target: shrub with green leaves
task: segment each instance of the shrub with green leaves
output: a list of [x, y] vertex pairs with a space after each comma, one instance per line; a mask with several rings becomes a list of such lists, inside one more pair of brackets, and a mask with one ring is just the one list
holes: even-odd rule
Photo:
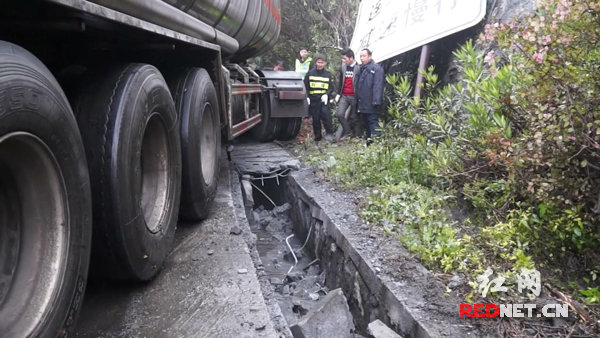
[[541, 215], [526, 234], [534, 235], [534, 246], [574, 251], [597, 247], [600, 242], [600, 57], [600, 48], [596, 43], [600, 30], [598, 2], [545, 0], [540, 2], [538, 11], [518, 24], [488, 24], [479, 42], [498, 47], [484, 54], [468, 42], [454, 53], [462, 75], [461, 81], [439, 88], [433, 68], [424, 71], [426, 97], [420, 100], [411, 97], [410, 84], [406, 78], [395, 76], [387, 77], [396, 94], [390, 112], [399, 135], [410, 138], [420, 145], [430, 173], [442, 179], [444, 187], [457, 188], [472, 205], [480, 220], [489, 225], [510, 219], [516, 210]]
[[580, 250], [586, 247], [595, 248], [599, 243], [600, 201], [600, 48], [597, 43], [600, 32], [600, 4], [596, 1], [579, 0], [569, 1], [545, 0], [538, 2], [538, 11], [521, 25], [509, 24], [487, 25], [485, 34], [481, 39], [498, 45], [509, 57], [497, 58], [490, 51], [486, 57], [491, 70], [497, 69], [498, 64], [507, 63], [514, 69], [520, 69], [520, 81], [515, 82], [509, 99], [503, 101], [505, 110], [512, 113], [506, 115], [517, 134], [510, 140], [513, 149], [508, 158], [511, 164], [509, 171], [515, 181], [525, 185], [520, 194], [530, 205], [539, 207], [550, 206], [557, 211], [547, 214], [540, 224], [555, 234], [555, 239], [568, 248]]
[[[370, 223], [383, 226], [388, 234], [397, 235], [401, 242], [430, 266], [445, 271], [462, 271], [476, 273], [487, 265], [513, 272], [520, 267], [534, 268], [536, 259], [554, 259], [557, 263], [568, 254], [577, 257], [597, 255], [600, 243], [600, 48], [597, 43], [600, 32], [600, 2], [584, 0], [540, 0], [537, 12], [514, 23], [487, 24], [477, 47], [470, 41], [453, 53], [462, 76], [457, 82], [441, 86], [433, 67], [424, 72], [424, 98], [416, 99], [412, 95], [411, 83], [407, 77], [393, 74], [386, 77], [392, 88], [389, 108], [390, 122], [383, 126], [384, 135], [368, 148], [337, 151], [325, 170], [339, 182], [353, 187], [371, 187], [361, 216]], [[468, 205], [468, 219], [450, 218], [450, 210], [463, 203]], [[583, 295], [597, 302], [597, 289], [590, 287]]]
[[389, 234], [395, 233], [406, 248], [413, 252], [418, 253], [421, 259], [429, 266], [436, 268], [440, 268], [444, 271], [472, 271], [479, 268], [478, 259], [482, 254], [470, 243], [471, 239], [468, 235], [461, 235], [454, 226], [456, 222], [452, 220], [450, 210], [452, 195], [437, 193], [430, 189], [418, 184], [400, 182], [393, 185], [381, 186], [368, 197], [366, 205], [362, 212], [363, 218], [371, 223], [383, 225], [385, 231]]

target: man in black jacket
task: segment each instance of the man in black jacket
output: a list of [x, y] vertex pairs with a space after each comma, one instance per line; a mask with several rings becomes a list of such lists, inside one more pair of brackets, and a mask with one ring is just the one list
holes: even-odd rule
[[370, 50], [365, 48], [360, 51], [361, 71], [358, 81], [357, 90], [357, 96], [358, 112], [362, 115], [366, 130], [367, 146], [372, 142], [372, 137], [376, 137], [380, 135], [378, 115], [381, 108], [383, 97], [383, 87], [384, 73], [382, 67], [375, 63], [371, 57], [372, 53]]
[[304, 83], [308, 93], [309, 113], [312, 117], [314, 136], [315, 141], [320, 141], [322, 137], [321, 130], [321, 119], [325, 128], [326, 134], [325, 138], [329, 141], [333, 140], [333, 128], [331, 114], [328, 103], [333, 90], [333, 82], [331, 73], [325, 69], [326, 63], [326, 58], [322, 53], [315, 55], [315, 67], [309, 71], [304, 78]]
[[360, 133], [360, 121], [356, 121], [356, 100], [355, 96], [360, 70], [360, 66], [355, 60], [355, 54], [349, 47], [341, 52], [343, 62], [339, 70], [337, 83], [340, 94], [336, 95], [335, 100], [337, 104], [337, 116], [341, 126], [336, 133], [336, 140], [351, 133], [353, 128], [357, 137]]

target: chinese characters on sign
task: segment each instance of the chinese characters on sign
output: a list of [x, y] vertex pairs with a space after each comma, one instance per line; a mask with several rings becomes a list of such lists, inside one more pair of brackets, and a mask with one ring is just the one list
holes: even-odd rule
[[486, 0], [421, 0], [362, 0], [360, 7], [351, 47], [357, 51], [363, 48], [370, 48], [375, 53], [374, 57], [378, 62], [445, 36], [472, 26], [479, 22], [485, 14]]

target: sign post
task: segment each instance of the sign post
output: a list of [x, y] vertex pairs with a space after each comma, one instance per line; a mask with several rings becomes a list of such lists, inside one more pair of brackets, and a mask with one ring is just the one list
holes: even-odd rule
[[373, 53], [373, 58], [379, 62], [467, 28], [479, 23], [486, 13], [486, 0], [361, 0], [359, 11], [351, 45], [352, 49], [357, 52], [364, 48], [369, 48]]

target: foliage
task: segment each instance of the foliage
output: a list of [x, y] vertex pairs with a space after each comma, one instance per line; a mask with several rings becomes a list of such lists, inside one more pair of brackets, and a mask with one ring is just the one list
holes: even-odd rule
[[[389, 108], [390, 122], [382, 126], [384, 135], [370, 147], [336, 153], [325, 170], [337, 181], [350, 186], [370, 188], [362, 217], [372, 224], [382, 225], [388, 233], [397, 235], [405, 246], [431, 266], [446, 271], [478, 272], [484, 265], [493, 265], [505, 271], [535, 267], [542, 259], [562, 265], [568, 255], [577, 259], [593, 261], [600, 243], [600, 48], [597, 43], [600, 32], [600, 2], [585, 0], [542, 0], [536, 13], [515, 23], [487, 24], [477, 46], [488, 46], [485, 52], [469, 41], [453, 53], [462, 76], [456, 83], [440, 86], [434, 67], [424, 71], [424, 98], [412, 98], [411, 82], [406, 76], [388, 75], [387, 80], [392, 89]], [[463, 204], [467, 204], [469, 219], [458, 219], [450, 216], [450, 211]], [[598, 301], [597, 287], [591, 287], [580, 292], [590, 303]]]
[[587, 303], [598, 303], [600, 300], [600, 292], [597, 287], [593, 287], [592, 289], [591, 287], [584, 290], [581, 290], [579, 293], [585, 297]]
[[338, 183], [347, 187], [368, 187], [381, 186], [401, 181], [423, 183], [427, 176], [424, 165], [423, 158], [419, 153], [410, 150], [416, 146], [410, 141], [386, 136], [390, 133], [384, 133], [384, 137], [370, 147], [348, 152], [348, 151], [336, 153], [336, 167], [331, 172], [331, 177]]
[[426, 98], [422, 100], [412, 98], [410, 84], [406, 78], [391, 76], [387, 77], [396, 93], [390, 112], [399, 134], [420, 144], [429, 172], [440, 179], [444, 187], [457, 188], [472, 205], [480, 220], [490, 225], [504, 221], [513, 222], [517, 218], [521, 225], [515, 234], [532, 235], [536, 243], [531, 249], [537, 253], [548, 246], [554, 250], [579, 252], [600, 245], [599, 223], [600, 198], [600, 115], [598, 89], [598, 69], [600, 62], [595, 41], [600, 28], [597, 13], [597, 4], [585, 1], [566, 2], [545, 1], [535, 15], [528, 19], [524, 25], [508, 24], [487, 25], [484, 39], [497, 45], [502, 58], [496, 57], [494, 49], [485, 55], [469, 42], [454, 53], [463, 77], [459, 82], [439, 89], [433, 68], [424, 73]]
[[309, 49], [309, 54], [313, 55], [318, 52], [325, 54], [328, 58], [330, 70], [335, 70], [341, 61], [339, 50], [349, 46], [353, 30], [358, 7], [358, 0], [313, 0], [309, 1], [299, 0], [281, 0], [282, 24], [279, 39], [272, 50], [255, 60], [259, 67], [272, 67], [277, 60], [283, 60], [288, 70], [294, 70], [295, 60], [298, 56], [298, 47], [305, 47]]
[[363, 218], [368, 221], [382, 224], [388, 233], [395, 232], [399, 234], [400, 241], [411, 251], [417, 253], [427, 265], [440, 268], [444, 271], [472, 271], [477, 265], [479, 253], [471, 244], [469, 235], [458, 236], [458, 231], [453, 227], [454, 222], [449, 219], [448, 201], [453, 196], [445, 195], [440, 195], [422, 185], [400, 182], [393, 185], [386, 185], [380, 190], [374, 191], [367, 200], [367, 204], [362, 213]]
[[514, 51], [516, 64], [520, 68], [527, 69], [527, 81], [516, 85], [514, 99], [508, 102], [509, 107], [516, 101], [520, 106], [512, 108], [521, 114], [515, 121], [523, 130], [518, 140], [523, 145], [527, 144], [519, 160], [523, 162], [522, 168], [533, 169], [522, 173], [521, 177], [527, 184], [527, 193], [532, 199], [552, 201], [560, 207], [569, 207], [575, 204], [581, 205], [588, 221], [592, 221], [592, 213], [600, 213], [600, 144], [600, 98], [597, 94], [600, 77], [600, 49], [596, 43], [600, 28], [598, 17], [599, 3], [590, 1], [543, 1], [536, 16], [525, 26], [503, 25], [493, 25], [488, 28], [487, 38], [498, 43], [500, 47]]

